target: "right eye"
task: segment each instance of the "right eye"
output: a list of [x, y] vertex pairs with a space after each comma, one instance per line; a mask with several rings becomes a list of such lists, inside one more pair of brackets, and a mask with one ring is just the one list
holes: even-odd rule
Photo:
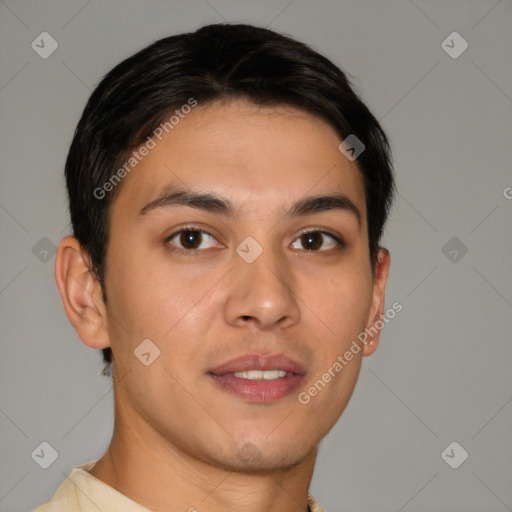
[[[206, 231], [195, 228], [185, 227], [169, 236], [165, 241], [178, 248], [170, 248], [174, 251], [186, 254], [197, 254], [197, 252], [214, 247], [216, 239]], [[206, 247], [199, 247], [206, 242], [211, 244]]]

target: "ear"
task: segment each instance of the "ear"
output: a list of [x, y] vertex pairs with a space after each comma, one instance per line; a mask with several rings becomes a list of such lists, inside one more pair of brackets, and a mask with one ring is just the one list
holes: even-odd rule
[[379, 321], [382, 322], [384, 314], [385, 291], [390, 265], [390, 255], [388, 250], [381, 247], [378, 252], [378, 256], [376, 266], [374, 272], [374, 277], [372, 303], [370, 309], [367, 325], [368, 339], [367, 337], [363, 351], [363, 356], [368, 356], [374, 353], [378, 345], [381, 329], [377, 328], [375, 324]]
[[66, 315], [83, 343], [92, 348], [101, 349], [111, 346], [108, 334], [106, 308], [102, 298], [101, 287], [90, 266], [90, 259], [87, 253], [81, 246], [77, 239], [71, 236], [66, 236], [59, 244], [56, 256], [55, 267], [55, 275], [56, 283], [60, 293]]

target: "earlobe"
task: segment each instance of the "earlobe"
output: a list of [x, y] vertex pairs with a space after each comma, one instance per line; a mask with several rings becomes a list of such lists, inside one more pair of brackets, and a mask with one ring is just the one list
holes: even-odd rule
[[55, 275], [56, 283], [60, 293], [66, 315], [84, 344], [90, 347], [99, 349], [109, 347], [110, 343], [108, 335], [106, 309], [102, 299], [101, 288], [99, 283], [94, 274], [90, 269], [88, 256], [76, 238], [67, 236], [61, 240], [57, 252], [55, 264]]
[[363, 356], [368, 356], [374, 353], [377, 348], [383, 323], [382, 318], [384, 317], [385, 299], [385, 291], [390, 265], [390, 254], [388, 250], [383, 247], [379, 248], [378, 259], [374, 274], [374, 278], [372, 302], [368, 319], [366, 332], [368, 333], [363, 351]]

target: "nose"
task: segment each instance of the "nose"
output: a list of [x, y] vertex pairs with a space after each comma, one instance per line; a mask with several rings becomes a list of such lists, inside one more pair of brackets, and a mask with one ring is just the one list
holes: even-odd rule
[[265, 249], [253, 262], [249, 263], [237, 254], [235, 255], [236, 261], [230, 281], [230, 288], [225, 305], [225, 317], [228, 324], [235, 327], [254, 324], [261, 330], [267, 330], [290, 327], [300, 320], [300, 310], [297, 296], [294, 292], [293, 276], [288, 263], [282, 254], [277, 250]]

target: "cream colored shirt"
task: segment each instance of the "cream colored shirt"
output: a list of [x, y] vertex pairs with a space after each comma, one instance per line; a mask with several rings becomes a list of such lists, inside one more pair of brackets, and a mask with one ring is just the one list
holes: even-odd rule
[[[151, 512], [147, 508], [130, 499], [88, 472], [98, 460], [93, 460], [81, 466], [74, 467], [69, 475], [56, 491], [51, 501], [38, 507], [34, 512]], [[308, 504], [311, 512], [325, 512], [311, 495], [308, 496]]]

